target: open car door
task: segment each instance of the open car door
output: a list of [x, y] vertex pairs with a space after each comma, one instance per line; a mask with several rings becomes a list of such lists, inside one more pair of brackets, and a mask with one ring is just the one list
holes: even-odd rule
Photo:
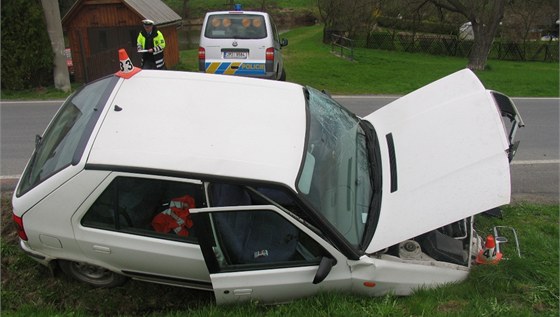
[[211, 208], [191, 209], [193, 220], [197, 225], [199, 241], [210, 275], [217, 304], [222, 304], [253, 300], [266, 303], [279, 303], [288, 301], [294, 298], [309, 296], [321, 290], [349, 290], [351, 281], [351, 273], [344, 256], [305, 226], [292, 218], [279, 208], [269, 205], [220, 207]]

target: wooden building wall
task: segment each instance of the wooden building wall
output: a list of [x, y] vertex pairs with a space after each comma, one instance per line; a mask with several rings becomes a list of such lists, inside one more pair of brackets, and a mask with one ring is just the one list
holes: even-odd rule
[[[69, 40], [75, 72], [75, 82], [89, 82], [117, 71], [119, 67], [118, 48], [125, 48], [131, 60], [136, 66], [140, 65], [140, 56], [136, 51], [136, 38], [142, 27], [140, 20], [144, 19], [118, 0], [106, 1], [84, 1], [65, 22], [64, 29]], [[179, 62], [178, 36], [176, 25], [167, 25], [169, 26], [158, 27], [165, 37], [166, 45], [164, 52], [164, 57], [167, 68], [171, 68]]]

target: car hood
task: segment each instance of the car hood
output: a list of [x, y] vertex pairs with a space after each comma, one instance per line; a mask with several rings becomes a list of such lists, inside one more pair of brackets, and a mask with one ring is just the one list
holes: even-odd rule
[[486, 90], [475, 75], [469, 70], [462, 70], [437, 81], [395, 101], [364, 118], [372, 123], [377, 132], [382, 159], [383, 196], [379, 216], [373, 237], [366, 249], [366, 253], [372, 253], [464, 218], [509, 203], [511, 187], [508, 154], [510, 146], [501, 115], [493, 92]]

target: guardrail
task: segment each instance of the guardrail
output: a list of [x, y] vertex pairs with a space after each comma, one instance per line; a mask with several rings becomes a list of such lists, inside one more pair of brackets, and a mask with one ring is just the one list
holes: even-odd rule
[[354, 60], [354, 40], [346, 37], [335, 34], [331, 34], [331, 52], [340, 56], [341, 57], [345, 57], [352, 61]]

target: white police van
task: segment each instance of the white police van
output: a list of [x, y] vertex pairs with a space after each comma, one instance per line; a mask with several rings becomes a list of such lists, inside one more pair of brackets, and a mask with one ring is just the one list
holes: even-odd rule
[[[284, 81], [286, 78], [281, 51], [282, 47], [288, 44], [287, 39], [280, 39], [275, 25], [270, 15], [263, 12], [233, 10], [235, 11], [226, 11], [208, 12], [205, 17], [201, 32], [198, 56], [199, 60], [199, 71], [210, 73], [244, 76], [279, 80]], [[237, 5], [235, 9], [241, 9]]]

